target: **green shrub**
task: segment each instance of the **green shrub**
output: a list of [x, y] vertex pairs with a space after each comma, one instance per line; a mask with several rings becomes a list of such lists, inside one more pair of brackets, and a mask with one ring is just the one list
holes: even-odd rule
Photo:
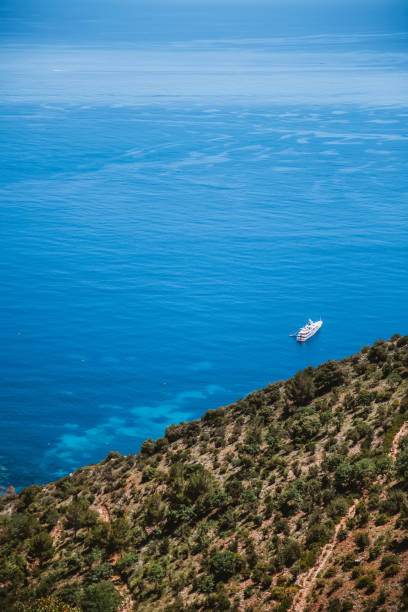
[[380, 554], [382, 549], [382, 545], [380, 540], [377, 540], [373, 546], [369, 549], [369, 559], [372, 560], [377, 559]]
[[334, 598], [329, 601], [328, 610], [328, 612], [341, 612], [341, 604], [339, 599], [338, 598]]
[[[210, 409], [202, 416], [201, 420], [206, 424], [215, 426], [219, 426], [223, 424], [225, 419], [225, 411], [222, 407], [218, 409]], [[167, 436], [167, 429], [166, 434]]]
[[244, 598], [246, 599], [251, 598], [254, 592], [254, 588], [251, 586], [249, 585], [245, 587], [244, 592]]
[[278, 508], [283, 515], [288, 517], [294, 515], [298, 510], [300, 506], [301, 496], [299, 491], [296, 486], [290, 484], [283, 490], [277, 501]]
[[331, 578], [335, 576], [337, 572], [336, 568], [334, 566], [330, 566], [325, 572], [323, 576], [325, 578]]
[[70, 583], [63, 586], [59, 593], [59, 595], [63, 601], [69, 604], [78, 605], [80, 604], [81, 596], [82, 591], [79, 583]]
[[162, 498], [159, 494], [154, 494], [147, 498], [144, 505], [144, 518], [147, 525], [152, 525], [157, 524], [164, 520], [167, 512], [167, 506], [163, 503]]
[[387, 359], [387, 354], [386, 347], [384, 341], [380, 340], [371, 346], [367, 354], [368, 362], [377, 364], [382, 363]]
[[216, 582], [227, 582], [235, 573], [236, 575], [239, 565], [239, 557], [237, 554], [230, 551], [218, 551], [210, 558], [210, 569], [215, 578]]
[[199, 592], [208, 594], [209, 593], [213, 592], [215, 589], [215, 583], [214, 576], [210, 574], [202, 577], [201, 581], [199, 582], [198, 589]]
[[121, 575], [127, 576], [131, 570], [132, 567], [137, 563], [138, 557], [137, 553], [128, 552], [118, 559], [114, 567], [117, 572]]
[[151, 480], [155, 477], [157, 470], [151, 466], [149, 466], [145, 468], [142, 474], [142, 483], [147, 482]]
[[399, 565], [397, 562], [396, 564], [392, 564], [387, 566], [384, 571], [384, 576], [387, 578], [392, 577], [398, 574], [399, 570]]
[[380, 568], [384, 573], [384, 577], [391, 577], [396, 575], [399, 571], [399, 560], [397, 555], [393, 554], [387, 554], [383, 556], [381, 561]]
[[362, 531], [355, 533], [354, 539], [355, 543], [361, 551], [368, 547], [370, 543], [370, 540], [368, 532]]
[[83, 527], [89, 527], [97, 523], [97, 514], [89, 510], [89, 503], [86, 499], [82, 498], [81, 499], [73, 502], [64, 508], [66, 526], [68, 529], [72, 529], [76, 532]]
[[322, 545], [326, 543], [330, 539], [331, 531], [329, 525], [321, 523], [316, 523], [309, 528], [306, 534], [306, 544], [309, 546], [314, 543], [317, 543]]
[[18, 506], [20, 509], [24, 509], [33, 503], [36, 499], [41, 490], [40, 486], [35, 485], [31, 485], [21, 490], [18, 499]]
[[343, 497], [339, 496], [330, 502], [327, 509], [327, 513], [331, 518], [336, 519], [342, 517], [346, 514], [348, 509], [348, 505], [347, 500]]
[[338, 531], [337, 538], [340, 542], [345, 540], [347, 538], [348, 534], [349, 533], [347, 529], [341, 529]]
[[390, 565], [394, 564], [398, 564], [398, 559], [397, 555], [393, 554], [387, 554], [385, 555], [384, 555], [381, 561], [380, 569], [383, 570]]
[[408, 448], [405, 448], [398, 454], [396, 462], [396, 468], [397, 474], [407, 482], [408, 480]]
[[226, 493], [230, 496], [232, 500], [237, 501], [240, 497], [242, 495], [243, 489], [242, 481], [237, 479], [238, 478], [233, 478], [226, 483], [225, 487]]
[[368, 589], [372, 592], [371, 590], [373, 586], [375, 587], [376, 586], [374, 577], [372, 573], [366, 573], [358, 577], [355, 584], [356, 588], [361, 589]]
[[405, 504], [405, 497], [404, 493], [400, 490], [396, 489], [388, 489], [386, 499], [380, 503], [380, 511], [388, 515], [395, 515], [401, 511]]
[[355, 566], [355, 557], [353, 554], [349, 554], [342, 558], [342, 567], [343, 571], [348, 571], [352, 570]]
[[165, 435], [166, 439], [170, 442], [173, 442], [183, 437], [185, 429], [185, 423], [181, 423], [179, 424], [173, 424], [167, 427], [165, 431]]
[[31, 539], [28, 543], [28, 552], [32, 557], [40, 559], [41, 564], [53, 556], [54, 552], [53, 540], [49, 534], [45, 531], [41, 531]]
[[280, 586], [274, 586], [270, 591], [270, 595], [273, 600], [281, 602], [285, 600], [286, 596], [286, 589]]
[[216, 599], [215, 604], [216, 604], [215, 609], [218, 612], [229, 610], [231, 606], [226, 592], [223, 584], [218, 584], [217, 587]]
[[83, 612], [116, 612], [122, 600], [119, 594], [111, 582], [103, 582], [94, 585], [90, 585], [84, 589], [81, 599], [81, 605]]
[[144, 570], [144, 575], [148, 580], [153, 581], [158, 581], [164, 578], [166, 574], [166, 570], [164, 566], [160, 562], [156, 561], [153, 561], [147, 565]]
[[84, 579], [85, 584], [95, 584], [107, 580], [111, 577], [113, 572], [112, 567], [110, 563], [104, 563], [92, 568], [85, 574]]
[[321, 427], [319, 419], [317, 415], [312, 415], [308, 416], [305, 416], [294, 422], [291, 428], [291, 433], [292, 437], [297, 444], [303, 444], [313, 439], [316, 435], [320, 431]]
[[277, 558], [279, 563], [285, 567], [290, 567], [301, 557], [302, 553], [302, 547], [298, 541], [291, 538], [285, 538], [280, 544], [278, 549]]
[[384, 513], [379, 513], [376, 518], [375, 520], [375, 524], [376, 526], [380, 526], [386, 524], [389, 520], [389, 516]]

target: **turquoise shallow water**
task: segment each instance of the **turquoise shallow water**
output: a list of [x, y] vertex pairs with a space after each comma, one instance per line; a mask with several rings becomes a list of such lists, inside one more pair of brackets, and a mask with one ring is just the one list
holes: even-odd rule
[[[101, 460], [112, 447], [124, 453], [136, 452], [144, 438], [161, 436], [167, 424], [198, 417], [209, 408], [224, 405], [269, 382], [289, 376], [305, 366], [348, 355], [380, 337], [407, 332], [408, 192], [407, 173], [406, 36], [399, 34], [336, 36], [233, 41], [227, 40], [104, 48], [5, 41], [2, 74], [8, 86], [1, 99], [1, 268], [0, 343], [1, 487], [48, 481], [85, 463]], [[309, 318], [323, 317], [323, 329], [303, 346], [288, 336]]]

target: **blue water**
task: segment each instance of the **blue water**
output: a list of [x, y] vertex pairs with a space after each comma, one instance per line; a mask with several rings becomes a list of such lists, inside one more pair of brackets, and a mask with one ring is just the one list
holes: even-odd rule
[[[241, 27], [239, 39], [183, 40], [115, 44], [111, 46], [62, 41], [58, 45], [11, 29], [4, 34], [1, 102], [0, 315], [1, 487], [44, 482], [104, 457], [110, 449], [136, 453], [145, 437], [159, 437], [168, 424], [198, 417], [209, 408], [225, 405], [268, 382], [288, 377], [304, 366], [347, 355], [378, 338], [407, 333], [408, 194], [407, 163], [407, 35], [395, 29], [348, 35], [334, 32], [254, 39]], [[323, 317], [323, 329], [303, 346], [288, 336], [310, 317]]]

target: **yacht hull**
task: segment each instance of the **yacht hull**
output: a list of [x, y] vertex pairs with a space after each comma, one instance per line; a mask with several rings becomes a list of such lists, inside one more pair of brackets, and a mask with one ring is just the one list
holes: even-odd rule
[[300, 329], [296, 336], [296, 340], [302, 343], [309, 339], [317, 333], [321, 327], [324, 322], [321, 320], [314, 322], [310, 319], [307, 325]]

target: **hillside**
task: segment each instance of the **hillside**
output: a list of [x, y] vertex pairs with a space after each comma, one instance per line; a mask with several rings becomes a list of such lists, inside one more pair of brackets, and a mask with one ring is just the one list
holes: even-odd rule
[[270, 611], [396, 611], [408, 609], [408, 337], [393, 336], [389, 342], [379, 341], [348, 358], [305, 369], [286, 381], [276, 382], [228, 406], [206, 412], [200, 420], [168, 427], [164, 438], [145, 441], [139, 454], [124, 456], [112, 451], [102, 463], [81, 468], [71, 475], [45, 486], [29, 486], [16, 496], [12, 491], [0, 500], [0, 609], [6, 611], [66, 611], [105, 612], [124, 611]]

